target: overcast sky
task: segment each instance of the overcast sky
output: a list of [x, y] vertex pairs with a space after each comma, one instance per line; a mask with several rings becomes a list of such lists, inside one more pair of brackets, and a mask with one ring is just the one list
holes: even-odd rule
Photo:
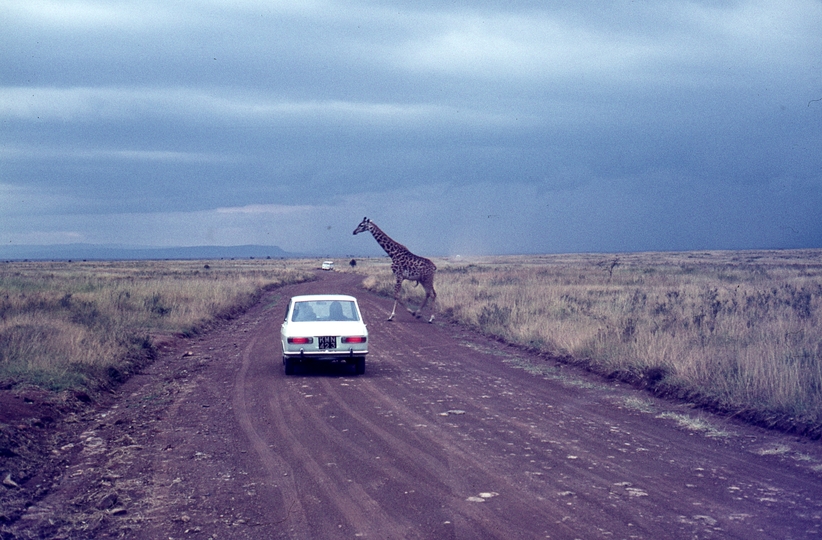
[[822, 1], [541, 1], [195, 0], [1, 0], [0, 5], [0, 240], [4, 245], [81, 243], [162, 246], [265, 244], [297, 252], [363, 255], [383, 253], [371, 237], [350, 234], [365, 215], [417, 254], [432, 255], [822, 247]]

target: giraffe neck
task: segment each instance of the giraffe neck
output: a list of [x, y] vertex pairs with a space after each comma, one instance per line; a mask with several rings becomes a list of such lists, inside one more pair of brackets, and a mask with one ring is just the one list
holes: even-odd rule
[[370, 231], [377, 242], [392, 259], [395, 255], [403, 253], [408, 253], [408, 249], [403, 245], [393, 240], [372, 222], [370, 227]]

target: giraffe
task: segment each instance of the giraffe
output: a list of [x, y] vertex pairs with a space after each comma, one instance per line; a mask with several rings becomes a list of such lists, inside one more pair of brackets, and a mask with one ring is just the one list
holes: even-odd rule
[[[392, 259], [391, 269], [396, 279], [394, 290], [394, 305], [391, 313], [387, 320], [392, 321], [395, 315], [396, 308], [398, 303], [404, 307], [414, 316], [419, 318], [430, 297], [432, 312], [429, 323], [434, 321], [433, 306], [437, 295], [434, 289], [434, 278], [436, 270], [435, 264], [428, 259], [411, 253], [405, 246], [393, 240], [374, 223], [366, 217], [353, 232], [354, 235], [367, 231], [371, 232], [374, 238]], [[403, 280], [416, 281], [416, 285], [421, 284], [426, 292], [425, 299], [417, 311], [411, 310], [401, 299], [402, 284]]]

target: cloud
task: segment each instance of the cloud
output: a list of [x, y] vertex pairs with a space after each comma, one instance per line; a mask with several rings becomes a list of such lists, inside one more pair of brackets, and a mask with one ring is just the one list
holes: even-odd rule
[[588, 28], [572, 26], [547, 14], [537, 13], [535, 17], [524, 15], [488, 16], [484, 14], [471, 16], [453, 15], [438, 21], [439, 30], [433, 35], [418, 36], [416, 40], [405, 44], [400, 56], [401, 64], [415, 70], [438, 71], [484, 78], [514, 77], [543, 80], [549, 77], [566, 77], [587, 74], [602, 77], [619, 73], [627, 69], [644, 68], [661, 53], [651, 42], [609, 32], [603, 33]]
[[[535, 83], [564, 84], [569, 79], [582, 82], [612, 85], [638, 84], [683, 85], [745, 84], [738, 76], [740, 68], [749, 71], [767, 63], [777, 70], [813, 62], [819, 52], [816, 24], [822, 17], [822, 4], [809, 0], [799, 0], [776, 4], [769, 2], [739, 2], [728, 4], [689, 2], [668, 2], [588, 7], [581, 5], [574, 9], [544, 7], [519, 10], [469, 10], [432, 14], [428, 24], [420, 24], [416, 33], [387, 54], [399, 69], [445, 73], [481, 79], [518, 79]], [[716, 79], [719, 66], [733, 68], [737, 77]]]
[[802, 234], [798, 244], [813, 245], [822, 183], [819, 118], [822, 3], [812, 0], [718, 2], [711, 0], [601, 3], [513, 1], [509, 2], [351, 1], [182, 0], [178, 2], [91, 0], [9, 0], [2, 8], [11, 21], [0, 38], [0, 168], [0, 234], [44, 234], [109, 243], [273, 243], [287, 249], [370, 250], [379, 255], [379, 247], [349, 232], [368, 213], [410, 247], [431, 253], [685, 247], [795, 245], [797, 237], [779, 236], [783, 222]]
[[79, 200], [61, 190], [25, 185], [19, 185], [7, 183], [0, 183], [0, 229], [4, 229], [3, 220], [19, 216], [24, 216], [38, 220], [65, 212], [72, 212], [81, 208], [87, 209], [91, 200]]
[[321, 15], [331, 4], [321, 1], [305, 0], [298, 2], [283, 0], [237, 0], [227, 3], [220, 0], [181, 0], [172, 3], [148, 0], [119, 0], [112, 2], [101, 0], [7, 0], [4, 4], [4, 10], [11, 16], [26, 23], [70, 31], [98, 29], [111, 33], [123, 30], [147, 30], [151, 28], [163, 28], [201, 26], [211, 26], [217, 21], [224, 24], [227, 17], [241, 15], [258, 17], [260, 13], [284, 15], [288, 14], [304, 16], [310, 14]]
[[[274, 245], [295, 253], [320, 252], [324, 250], [339, 251], [340, 243], [346, 244], [356, 223], [346, 233], [338, 225], [346, 220], [341, 217], [340, 207], [317, 205], [249, 205], [242, 207], [223, 207], [192, 211], [99, 213], [93, 215], [56, 211], [46, 220], [28, 213], [0, 214], [0, 243], [26, 244], [77, 243], [110, 244], [163, 247], [213, 245]], [[50, 227], [41, 229], [45, 222]]]
[[[33, 23], [68, 29], [79, 29], [93, 27], [104, 27], [109, 29], [135, 26], [135, 24], [144, 23], [149, 19], [160, 20], [163, 14], [169, 15], [167, 10], [159, 12], [155, 9], [146, 9], [148, 3], [110, 2], [71, 0], [9, 0], [4, 5], [4, 10], [16, 18]], [[161, 5], [154, 4], [151, 8], [159, 8]]]
[[57, 245], [83, 243], [86, 238], [83, 233], [76, 231], [56, 231], [54, 230], [46, 231], [28, 230], [30, 231], [2, 235], [4, 243], [11, 245]]
[[84, 123], [99, 121], [144, 119], [153, 117], [178, 118], [188, 123], [201, 123], [218, 121], [241, 122], [253, 125], [299, 121], [311, 124], [328, 122], [377, 126], [429, 126], [433, 124], [457, 123], [472, 125], [513, 125], [515, 120], [504, 115], [491, 112], [424, 103], [398, 103], [331, 100], [310, 100], [298, 101], [278, 99], [272, 96], [251, 96], [237, 90], [210, 90], [191, 88], [74, 87], [70, 88], [38, 87], [0, 87], [0, 116], [15, 120], [77, 122]]
[[308, 212], [316, 208], [312, 206], [291, 206], [275, 204], [253, 204], [240, 207], [222, 207], [215, 210], [217, 214], [236, 214], [259, 215], [267, 216], [269, 215], [284, 216]]
[[818, 182], [784, 179], [760, 186], [705, 184], [701, 179], [675, 175], [648, 174], [621, 178], [593, 178], [586, 183], [562, 187], [518, 182], [505, 183], [479, 182], [468, 185], [438, 184], [354, 193], [334, 198], [326, 204], [255, 204], [190, 211], [98, 213], [94, 214], [54, 212], [48, 219], [25, 212], [0, 215], [0, 243], [57, 243], [80, 242], [153, 246], [231, 245], [253, 244], [274, 245], [295, 253], [382, 256], [382, 249], [369, 237], [350, 235], [363, 216], [371, 217], [390, 236], [418, 254], [434, 256], [507, 253], [596, 252], [707, 249], [742, 249], [815, 246], [822, 231], [815, 212], [822, 204], [822, 191]]
[[239, 161], [240, 157], [229, 155], [214, 154], [199, 152], [183, 152], [162, 150], [104, 149], [86, 149], [74, 147], [53, 148], [16, 145], [0, 147], [0, 158], [7, 160], [92, 160], [150, 162], [181, 163], [231, 163]]

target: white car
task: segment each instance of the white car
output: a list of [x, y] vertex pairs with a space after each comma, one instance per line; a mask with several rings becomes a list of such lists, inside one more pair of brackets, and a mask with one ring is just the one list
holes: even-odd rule
[[286, 375], [294, 375], [297, 364], [315, 361], [342, 362], [354, 365], [357, 374], [365, 374], [365, 357], [368, 352], [368, 332], [360, 312], [356, 298], [348, 295], [325, 294], [296, 296], [291, 298], [281, 329], [281, 339], [284, 365]]

